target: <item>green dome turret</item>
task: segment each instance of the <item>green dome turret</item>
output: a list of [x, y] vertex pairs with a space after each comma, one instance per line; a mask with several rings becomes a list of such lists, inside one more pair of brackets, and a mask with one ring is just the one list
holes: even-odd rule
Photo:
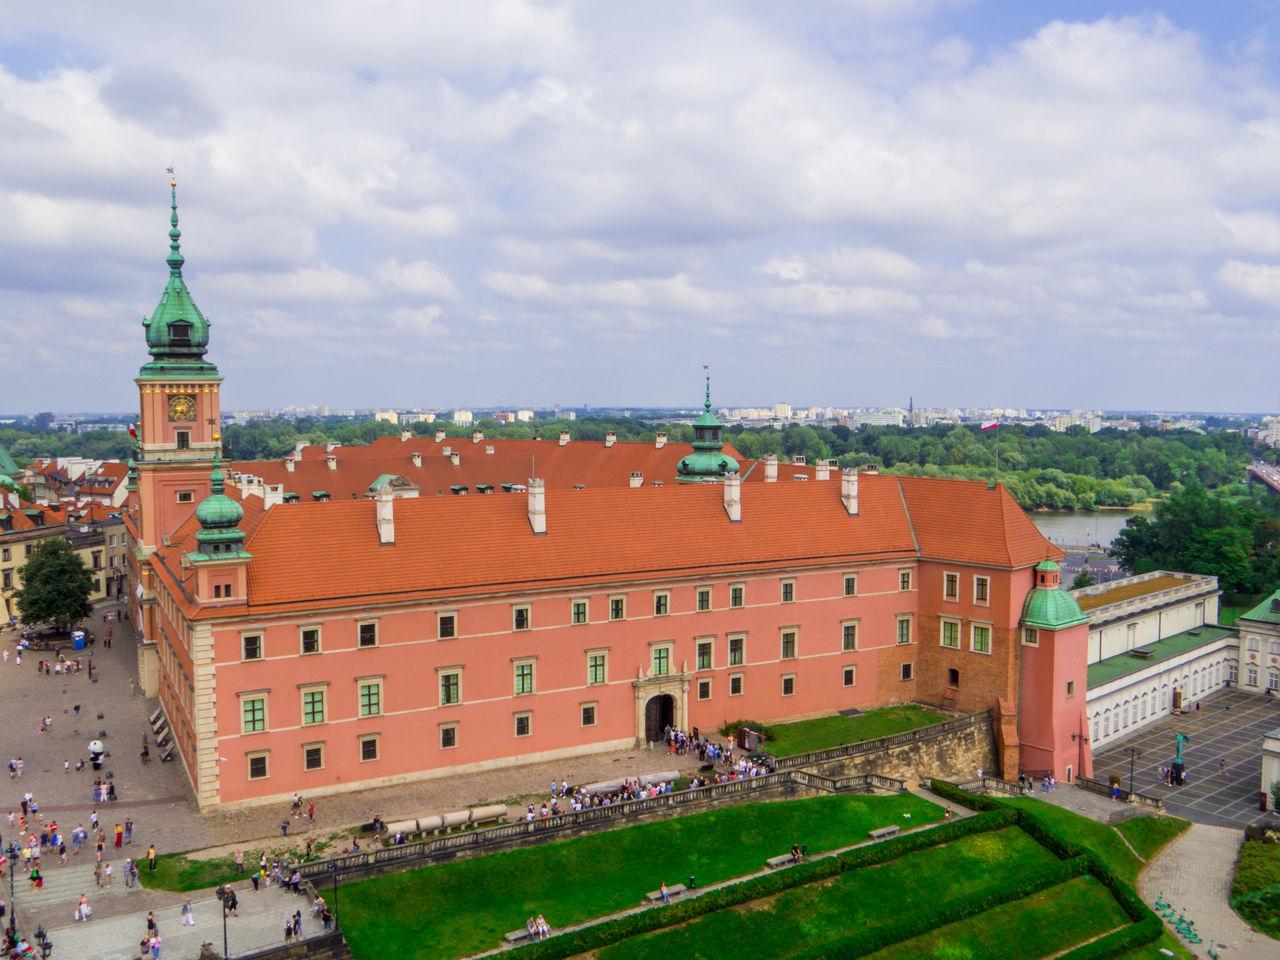
[[723, 426], [711, 412], [709, 369], [706, 375], [706, 387], [704, 411], [693, 424], [694, 433], [693, 452], [680, 460], [677, 465], [678, 481], [683, 482], [701, 482], [706, 479], [722, 480], [726, 473], [738, 471], [739, 465], [735, 459], [723, 453], [723, 444], [720, 433]]
[[1060, 586], [1060, 567], [1048, 557], [1035, 567], [1036, 585], [1028, 595], [1024, 604], [1022, 620], [1023, 626], [1039, 629], [1057, 630], [1089, 621], [1089, 616], [1084, 614], [1074, 597]]
[[170, 251], [165, 260], [170, 269], [169, 278], [158, 305], [151, 317], [142, 319], [149, 351], [153, 359], [142, 367], [140, 374], [145, 377], [200, 376], [218, 376], [216, 367], [204, 359], [209, 339], [209, 322], [199, 310], [186, 286], [181, 273], [185, 260], [181, 252], [176, 199], [176, 181], [171, 179]]
[[244, 535], [237, 525], [243, 517], [243, 510], [237, 502], [225, 494], [225, 479], [220, 460], [220, 453], [216, 453], [211, 477], [211, 493], [196, 508], [196, 517], [202, 528], [195, 534], [199, 550], [190, 556], [193, 560], [218, 558], [230, 556], [248, 556], [242, 553]]

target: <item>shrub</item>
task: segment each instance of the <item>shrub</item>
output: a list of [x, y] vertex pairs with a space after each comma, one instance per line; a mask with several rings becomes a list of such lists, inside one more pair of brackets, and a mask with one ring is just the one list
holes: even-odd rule
[[931, 791], [942, 798], [970, 809], [981, 811], [993, 811], [1005, 808], [999, 802], [987, 796], [970, 793], [947, 781], [935, 779], [932, 782]]

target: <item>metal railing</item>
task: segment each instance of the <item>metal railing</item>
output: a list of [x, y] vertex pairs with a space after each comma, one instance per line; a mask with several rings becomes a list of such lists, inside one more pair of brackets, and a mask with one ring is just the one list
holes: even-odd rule
[[1163, 809], [1163, 802], [1161, 798], [1129, 791], [1122, 788], [1115, 792], [1109, 783], [1094, 779], [1078, 776], [1075, 781], [1076, 785], [1080, 788], [1099, 795], [1114, 798], [1126, 803], [1131, 802], [1146, 806], [1159, 810]]
[[959, 718], [876, 739], [819, 750], [782, 758], [773, 758], [773, 767], [778, 770], [798, 768], [879, 751], [898, 746], [907, 745], [948, 735], [973, 727], [991, 723], [993, 712], [989, 709]]

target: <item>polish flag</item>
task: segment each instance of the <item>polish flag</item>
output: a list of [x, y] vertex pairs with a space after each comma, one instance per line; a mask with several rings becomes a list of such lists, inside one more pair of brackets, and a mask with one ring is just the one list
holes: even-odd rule
[[137, 439], [137, 434], [136, 425], [131, 422], [128, 426], [128, 433], [132, 438]]
[[981, 424], [981, 430], [986, 430], [996, 428], [998, 425], [998, 420], [992, 419], [993, 420], [986, 421]]

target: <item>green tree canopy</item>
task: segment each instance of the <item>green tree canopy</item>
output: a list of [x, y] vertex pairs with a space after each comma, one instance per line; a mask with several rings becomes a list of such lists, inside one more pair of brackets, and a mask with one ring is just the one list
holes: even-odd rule
[[63, 537], [52, 537], [38, 543], [20, 571], [22, 585], [15, 593], [24, 621], [33, 624], [48, 624], [60, 631], [67, 631], [93, 612], [88, 599], [93, 589], [93, 581], [82, 560]]

